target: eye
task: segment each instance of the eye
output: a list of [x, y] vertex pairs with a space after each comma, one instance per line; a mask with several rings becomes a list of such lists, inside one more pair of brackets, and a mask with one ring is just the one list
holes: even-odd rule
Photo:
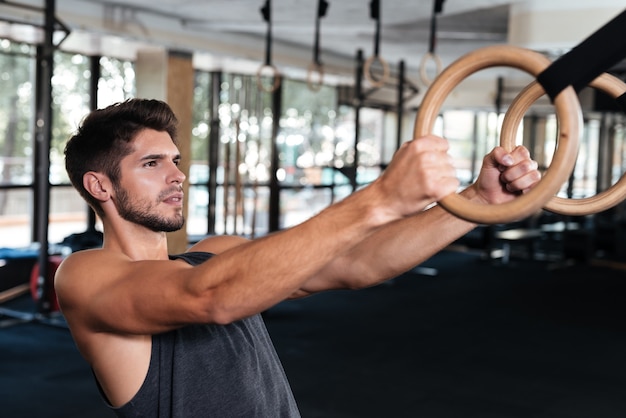
[[177, 166], [179, 166], [181, 161], [181, 159], [179, 158], [175, 159], [174, 158], [173, 163]]
[[149, 161], [148, 161], [144, 163], [144, 167], [155, 167], [157, 165], [157, 161], [153, 160]]

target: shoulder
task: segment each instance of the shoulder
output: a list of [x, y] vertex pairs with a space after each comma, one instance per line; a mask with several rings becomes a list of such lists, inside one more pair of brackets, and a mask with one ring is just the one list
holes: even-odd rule
[[84, 250], [73, 253], [63, 259], [56, 272], [55, 282], [63, 281], [70, 278], [75, 275], [74, 273], [86, 269], [90, 269], [98, 265], [102, 265], [106, 259], [109, 263], [114, 256], [103, 249], [91, 249], [87, 250]]
[[207, 252], [215, 254], [219, 254], [250, 241], [244, 237], [236, 236], [224, 235], [222, 236], [211, 236], [203, 239], [189, 248], [188, 252]]
[[62, 261], [57, 270], [56, 275], [56, 280], [62, 280], [87, 271], [95, 272], [94, 269], [103, 270], [101, 266], [107, 266], [107, 269], [121, 263], [128, 262], [128, 258], [122, 254], [102, 249], [89, 249], [79, 251], [71, 254]]
[[[101, 249], [90, 249], [76, 252], [69, 255], [61, 262], [55, 274], [54, 283], [56, 291], [58, 296], [64, 296], [67, 289], [78, 289], [90, 284], [96, 284], [100, 280], [93, 280], [102, 273], [106, 272], [112, 273], [124, 263], [129, 262], [123, 255]], [[87, 278], [91, 280], [84, 280]]]

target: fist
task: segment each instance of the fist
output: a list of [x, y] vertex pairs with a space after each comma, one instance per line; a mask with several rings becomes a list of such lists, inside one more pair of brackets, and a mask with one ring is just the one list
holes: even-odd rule
[[379, 179], [380, 186], [384, 194], [394, 202], [396, 209], [401, 216], [407, 216], [420, 211], [430, 204], [439, 200], [444, 197], [457, 191], [459, 183], [451, 158], [448, 153], [449, 145], [445, 139], [431, 135], [428, 135], [405, 143], [399, 148], [391, 162]]

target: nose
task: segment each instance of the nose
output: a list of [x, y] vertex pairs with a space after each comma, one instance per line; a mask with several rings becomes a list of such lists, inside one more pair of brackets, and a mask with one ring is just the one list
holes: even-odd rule
[[170, 176], [170, 181], [174, 183], [182, 184], [185, 180], [186, 179], [186, 175], [180, 169], [178, 165], [174, 164], [173, 165], [173, 170]]

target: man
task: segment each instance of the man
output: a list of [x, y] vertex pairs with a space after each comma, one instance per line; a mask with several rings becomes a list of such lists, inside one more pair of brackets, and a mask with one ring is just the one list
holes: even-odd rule
[[[411, 269], [475, 227], [437, 207], [425, 208], [459, 187], [444, 138], [429, 136], [404, 143], [379, 179], [296, 227], [251, 241], [235, 236], [207, 237], [179, 257], [167, 254], [166, 233], [183, 227], [183, 174], [178, 167], [180, 156], [176, 144], [176, 119], [167, 105], [157, 100], [134, 99], [92, 112], [66, 146], [66, 165], [71, 181], [103, 221], [104, 243], [101, 249], [79, 251], [67, 257], [57, 271], [55, 281], [58, 299], [78, 348], [91, 367], [104, 397], [119, 416], [232, 417], [291, 417], [300, 416], [284, 373], [258, 313], [284, 300], [331, 289], [368, 287]], [[498, 147], [485, 157], [478, 181], [463, 192], [466, 198], [487, 203], [501, 203], [534, 186], [541, 177], [525, 148], [519, 147], [509, 153]]]

